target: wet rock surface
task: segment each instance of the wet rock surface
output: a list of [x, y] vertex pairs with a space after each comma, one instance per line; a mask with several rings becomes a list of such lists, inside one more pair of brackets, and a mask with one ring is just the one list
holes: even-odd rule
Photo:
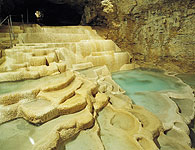
[[174, 77], [163, 75], [163, 73], [158, 71], [157, 72], [153, 71], [141, 70], [137, 69], [137, 70], [115, 73], [113, 74], [113, 78], [123, 89], [127, 91], [127, 95], [131, 97], [132, 101], [137, 105], [141, 105], [142, 106], [157, 116], [161, 120], [165, 130], [165, 132], [160, 134], [158, 141], [160, 145], [160, 149], [190, 149], [191, 143], [193, 146], [194, 140], [193, 142], [194, 137], [189, 138], [190, 131], [187, 125], [194, 119], [195, 105], [195, 101], [193, 91], [189, 86], [185, 84], [179, 79]]
[[[0, 130], [3, 132], [0, 140], [1, 148], [5, 150], [8, 149], [12, 149], [17, 145], [19, 141], [22, 141], [23, 145], [19, 146], [18, 149], [47, 149], [64, 147], [66, 149], [73, 149], [82, 143], [80, 148], [85, 149], [95, 148], [96, 149], [111, 149], [115, 148], [128, 149], [157, 149], [157, 147], [153, 141], [153, 138], [157, 137], [163, 130], [160, 120], [142, 107], [134, 106], [129, 98], [123, 94], [123, 90], [119, 91], [120, 87], [112, 81], [108, 73], [106, 77], [107, 68], [103, 67], [101, 68], [93, 69], [87, 73], [90, 77], [88, 78], [82, 74], [67, 71], [64, 73], [43, 78], [31, 81], [27, 94], [24, 89], [12, 89], [1, 94], [1, 121]], [[17, 101], [13, 101], [9, 96], [10, 96], [17, 91], [18, 95], [22, 92], [23, 97], [19, 97]], [[38, 93], [31, 93], [31, 89], [38, 89]], [[73, 80], [68, 80], [71, 76], [75, 76]], [[102, 73], [97, 74], [100, 69]], [[7, 100], [4, 99], [5, 95], [6, 93]], [[97, 76], [92, 76], [95, 72]], [[28, 86], [22, 85], [23, 88]], [[16, 119], [19, 117], [24, 119]], [[30, 125], [28, 122], [34, 123]], [[4, 144], [7, 142], [12, 144]], [[144, 113], [145, 117], [141, 114]], [[120, 103], [116, 105], [120, 100]]]
[[[131, 57], [127, 52], [123, 52], [110, 40], [105, 40], [89, 27], [42, 27], [35, 25], [25, 28], [24, 33], [20, 33], [18, 36], [19, 43], [11, 49], [4, 50], [2, 57], [4, 59], [0, 66], [0, 134], [0, 146], [2, 150], [11, 150], [16, 148], [19, 150], [34, 150], [51, 149], [64, 150], [81, 149], [88, 150], [93, 149], [108, 150], [115, 149], [126, 150], [130, 149], [141, 150], [149, 150], [166, 149], [175, 150], [182, 149], [191, 150], [191, 142], [189, 136], [189, 130], [188, 125], [194, 117], [194, 99], [193, 90], [179, 79], [173, 76], [168, 76], [162, 71], [153, 69], [149, 70], [138, 69], [128, 72], [115, 73], [111, 76], [112, 71], [132, 69], [140, 66], [129, 64]], [[107, 7], [105, 11], [110, 11], [111, 7]], [[111, 3], [104, 3], [105, 6]], [[186, 107], [186, 103], [191, 106]]]

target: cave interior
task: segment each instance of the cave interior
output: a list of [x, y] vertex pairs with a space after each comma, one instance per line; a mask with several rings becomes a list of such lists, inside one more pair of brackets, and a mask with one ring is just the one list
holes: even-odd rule
[[[83, 10], [83, 6], [79, 5], [73, 5], [69, 3], [52, 3], [51, 1], [45, 0], [35, 0], [31, 1], [27, 0], [8, 0], [3, 2], [1, 5], [1, 19], [2, 19], [9, 15], [12, 15], [12, 18], [13, 22], [22, 22], [22, 18], [21, 15], [23, 15], [23, 21], [26, 23], [37, 23], [40, 25], [54, 26], [75, 25], [79, 25], [82, 17]], [[42, 18], [38, 20], [35, 15], [35, 11], [39, 11], [43, 14]]]

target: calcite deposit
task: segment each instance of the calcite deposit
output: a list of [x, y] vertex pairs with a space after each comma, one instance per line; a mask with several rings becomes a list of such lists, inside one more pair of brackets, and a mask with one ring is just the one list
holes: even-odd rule
[[[110, 78], [110, 74], [105, 75], [103, 72], [108, 72], [105, 66], [101, 68], [97, 69], [97, 71], [101, 70], [103, 73], [92, 77], [97, 77], [96, 81], [102, 81], [100, 82], [93, 82], [94, 78], [85, 79], [87, 78], [77, 72], [66, 71], [60, 74], [42, 78], [35, 80], [29, 80], [6, 83], [1, 83], [1, 115], [0, 117], [1, 123], [18, 118], [22, 118], [34, 124], [42, 124], [38, 127], [34, 127], [34, 132], [31, 137], [35, 142], [34, 146], [29, 144], [27, 149], [46, 149], [59, 148], [61, 143], [70, 140], [79, 133], [78, 137], [72, 142], [71, 142], [64, 146], [68, 149], [73, 149], [80, 145], [85, 149], [89, 149], [91, 146], [94, 149], [119, 149], [117, 148], [126, 149], [158, 149], [153, 140], [163, 130], [161, 122], [153, 114], [148, 112], [142, 107], [134, 106], [129, 98], [123, 94], [123, 92], [113, 81], [105, 78]], [[90, 136], [94, 136], [91, 143], [87, 140]], [[87, 73], [92, 74], [96, 73], [96, 69]], [[89, 147], [82, 142], [82, 141], [88, 142]], [[147, 117], [141, 118], [143, 112]], [[6, 88], [11, 90], [2, 92]], [[43, 133], [48, 130], [47, 136]], [[110, 89], [110, 86], [118, 88]], [[4, 150], [6, 146], [1, 144]], [[36, 136], [42, 135], [41, 139]], [[82, 131], [85, 129], [89, 129], [90, 130]], [[17, 85], [17, 89], [13, 88]], [[2, 137], [1, 141], [6, 137]], [[6, 125], [5, 122], [2, 126]], [[98, 134], [101, 129], [100, 135]]]
[[19, 80], [27, 78], [35, 78], [62, 72], [64, 71], [65, 66], [68, 68], [83, 69], [95, 66], [100, 66], [106, 64], [111, 71], [115, 71], [120, 69], [123, 65], [129, 63], [131, 57], [128, 52], [122, 52], [119, 48], [113, 41], [109, 40], [105, 40], [98, 35], [97, 35], [96, 31], [91, 29], [91, 27], [68, 27], [62, 28], [58, 27], [54, 28], [50, 28], [46, 27], [42, 28], [39, 26], [35, 26], [31, 27], [26, 27], [24, 33], [19, 34], [17, 39], [19, 43], [11, 49], [7, 49], [4, 51], [6, 60], [1, 64], [0, 69], [2, 73], [0, 73], [0, 80], [2, 81]]
[[[193, 119], [194, 111], [194, 99], [191, 88], [186, 85], [182, 82], [174, 83], [172, 77], [168, 79], [162, 75], [157, 83], [162, 84], [166, 88], [171, 91], [166, 94], [156, 93], [156, 95], [151, 95], [152, 91], [144, 93], [139, 91], [135, 94], [143, 95], [151, 100], [149, 104], [153, 111], [134, 102], [126, 95], [139, 89], [139, 87], [125, 91], [112, 79], [111, 72], [115, 71], [131, 69], [139, 67], [138, 65], [130, 64], [131, 56], [128, 52], [123, 52], [112, 40], [105, 40], [97, 34], [95, 30], [87, 26], [73, 27], [41, 27], [37, 25], [31, 25], [23, 28], [23, 33], [17, 33], [17, 44], [11, 48], [4, 49], [1, 56], [0, 71], [0, 150], [11, 150], [17, 148], [19, 150], [50, 150], [54, 149], [61, 150], [73, 150], [77, 149], [84, 150], [158, 150], [162, 150], [168, 148], [168, 150], [191, 150], [191, 142], [189, 136], [189, 130], [187, 125]], [[185, 95], [172, 92], [175, 87], [181, 87], [186, 90], [181, 90]], [[136, 79], [137, 75], [134, 80], [144, 84], [150, 83], [150, 80]], [[189, 106], [190, 110], [183, 104], [187, 102]], [[167, 79], [171, 84], [166, 85]], [[180, 107], [181, 114], [177, 113]], [[172, 81], [175, 86], [171, 86]]]
[[[133, 102], [137, 105], [142, 106], [157, 116], [162, 123], [165, 130], [165, 132], [160, 134], [160, 135], [157, 139], [160, 145], [161, 149], [190, 149], [191, 141], [189, 137], [190, 131], [187, 125], [194, 119], [195, 105], [195, 99], [193, 94], [193, 90], [189, 86], [185, 84], [179, 79], [173, 76], [169, 76], [165, 75], [162, 71], [157, 70], [143, 69], [138, 69], [136, 70], [119, 72], [112, 75], [114, 80], [125, 90], [127, 91], [127, 95], [132, 98]], [[192, 145], [194, 141], [192, 138]], [[193, 132], [190, 133], [193, 135]]]

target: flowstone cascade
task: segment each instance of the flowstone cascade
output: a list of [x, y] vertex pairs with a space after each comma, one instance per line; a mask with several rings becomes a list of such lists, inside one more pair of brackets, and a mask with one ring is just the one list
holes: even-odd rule
[[83, 69], [95, 66], [101, 66], [106, 64], [110, 71], [116, 71], [120, 69], [124, 64], [128, 64], [131, 57], [128, 52], [122, 52], [118, 46], [114, 42], [110, 40], [105, 40], [98, 35], [95, 30], [92, 30], [91, 27], [85, 26], [75, 27], [77, 26], [57, 27], [41, 27], [37, 25], [32, 25], [32, 27], [25, 27], [24, 32], [19, 34], [17, 39], [19, 43], [11, 49], [6, 49], [2, 58], [4, 61], [1, 62], [0, 69], [0, 81], [13, 81], [17, 80], [37, 78], [65, 71], [64, 70], [64, 65], [68, 68], [73, 68], [74, 70]]
[[[156, 99], [159, 104], [154, 102], [161, 113], [158, 114], [148, 109], [147, 105], [139, 106], [128, 97], [128, 93], [137, 92], [141, 95], [142, 93], [138, 87], [128, 90], [125, 96], [125, 92], [112, 78], [111, 71], [125, 70], [133, 67], [129, 63], [131, 57], [127, 52], [123, 52], [110, 40], [104, 40], [90, 27], [42, 27], [35, 25], [24, 27], [24, 33], [18, 33], [17, 39], [19, 43], [12, 48], [3, 50], [1, 58], [0, 71], [0, 150], [14, 150], [17, 146], [17, 150], [76, 150], [119, 150], [153, 150], [164, 149], [169, 145], [170, 150], [190, 149], [190, 141], [188, 135], [188, 128], [186, 124], [190, 122], [194, 113], [191, 89], [185, 85], [181, 81], [174, 86], [182, 88], [178, 89], [186, 93], [188, 98], [175, 96], [171, 92], [169, 96], [159, 94]], [[162, 88], [170, 87], [174, 91], [174, 87], [171, 86], [172, 78], [170, 82], [170, 86], [162, 83], [167, 79], [163, 75], [163, 81], [158, 81], [157, 84], [163, 84]], [[182, 143], [176, 144], [169, 144], [174, 142], [172, 136], [179, 135], [178, 140], [182, 140]], [[191, 106], [189, 112], [183, 104], [187, 100]], [[179, 106], [182, 111], [182, 115], [176, 114]], [[165, 109], [166, 103], [174, 110]], [[148, 79], [143, 82], [147, 84], [150, 78], [146, 76]], [[153, 97], [149, 91], [148, 98]], [[167, 114], [167, 110], [170, 110], [171, 114]], [[173, 99], [171, 103], [169, 97]], [[135, 81], [139, 80], [134, 77]], [[164, 113], [165, 115], [160, 117]]]

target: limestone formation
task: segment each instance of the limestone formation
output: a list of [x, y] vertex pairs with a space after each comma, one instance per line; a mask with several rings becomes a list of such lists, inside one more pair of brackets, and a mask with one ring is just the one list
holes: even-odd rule
[[[158, 136], [163, 129], [160, 121], [152, 114], [148, 112], [143, 108], [139, 108], [138, 114], [136, 108], [132, 107], [131, 100], [126, 97], [118, 90], [118, 94], [114, 94], [117, 88], [108, 88], [114, 83], [110, 78], [108, 81], [109, 74], [106, 78], [104, 71], [104, 67], [98, 69], [101, 70], [102, 74], [98, 73], [98, 78], [101, 82], [96, 83], [87, 79], [78, 73], [70, 71], [56, 75], [45, 77], [35, 80], [29, 80], [6, 83], [0, 83], [1, 91], [1, 115], [0, 117], [1, 123], [20, 117], [34, 124], [43, 124], [39, 127], [34, 127], [35, 132], [31, 136], [31, 138], [36, 141], [34, 145], [27, 144], [28, 149], [44, 149], [59, 148], [61, 143], [71, 139], [79, 133], [78, 137], [69, 144], [65, 144], [66, 149], [72, 149], [83, 140], [89, 138], [89, 136], [93, 136], [95, 141], [100, 141], [93, 144], [93, 140], [89, 147], [83, 144], [83, 148], [95, 147], [95, 149], [103, 149], [106, 145], [106, 149], [112, 149], [114, 140], [110, 142], [105, 142], [111, 139], [115, 140], [121, 137], [121, 139], [115, 144], [120, 147], [130, 149], [130, 148], [139, 149], [158, 149], [153, 141], [154, 137]], [[107, 92], [105, 93], [100, 92], [101, 86], [105, 86]], [[114, 101], [118, 99], [121, 101], [120, 105], [114, 105]], [[142, 112], [148, 116], [146, 118], [138, 117]], [[45, 137], [44, 132], [50, 128], [50, 132]], [[96, 70], [92, 70], [88, 73], [89, 77]], [[37, 138], [40, 135], [44, 137], [41, 139]], [[97, 134], [101, 127], [101, 134]], [[84, 131], [81, 130], [91, 128], [91, 129]], [[4, 128], [4, 123], [0, 129]], [[108, 122], [105, 125], [104, 120]], [[5, 90], [9, 87], [9, 91]], [[155, 128], [151, 127], [155, 124]], [[112, 138], [109, 134], [113, 134]], [[105, 130], [107, 127], [109, 131]], [[122, 105], [123, 102], [126, 105]], [[47, 138], [48, 136], [53, 138]], [[143, 122], [144, 128], [142, 125]]]
[[135, 62], [137, 62], [141, 65], [146, 62], [151, 62], [155, 63], [157, 67], [160, 65], [167, 69], [172, 69], [165, 65], [168, 64], [175, 64], [175, 69], [178, 65], [182, 71], [189, 71], [194, 72], [194, 59], [195, 55], [194, 50], [194, 40], [195, 26], [193, 25], [195, 22], [195, 3], [193, 0], [179, 1], [157, 0], [150, 1], [148, 0], [120, 0], [105, 1], [107, 5], [106, 6], [110, 3], [112, 4], [112, 11], [108, 13], [105, 11], [105, 7], [102, 7], [102, 1], [96, 0], [90, 0], [88, 4], [85, 6], [85, 10], [83, 16], [83, 22], [87, 24], [97, 25], [99, 26], [94, 28], [98, 29], [99, 33], [108, 39], [112, 39], [122, 49], [126, 51], [130, 52], [133, 57]]
[[[65, 68], [81, 69], [85, 69], [94, 66], [101, 66], [105, 64], [107, 65], [110, 71], [115, 71], [120, 69], [124, 64], [129, 63], [131, 56], [127, 52], [123, 52], [110, 40], [104, 40], [93, 30], [89, 27], [79, 27], [81, 28], [73, 27], [61, 27], [51, 28], [45, 27], [41, 28], [40, 26], [26, 27], [25, 33], [18, 34], [18, 38], [19, 44], [10, 49], [7, 49], [4, 51], [5, 55], [5, 61], [1, 64], [0, 69], [2, 73], [0, 73], [0, 81], [12, 81], [26, 79], [32, 79], [59, 73], [65, 71]], [[39, 30], [36, 32], [30, 33], [34, 30]], [[60, 31], [62, 33], [56, 33]]]
[[[119, 86], [113, 79], [111, 72], [122, 70], [133, 69], [140, 66], [134, 64], [130, 64], [131, 57], [128, 52], [123, 52], [112, 40], [105, 40], [101, 37], [90, 27], [85, 26], [77, 27], [41, 27], [37, 25], [33, 25], [24, 29], [23, 33], [18, 33], [17, 39], [19, 43], [12, 48], [3, 50], [0, 66], [0, 146], [2, 150], [12, 150], [16, 147], [20, 150], [40, 150], [65, 149], [69, 150], [78, 149], [91, 150], [89, 149], [102, 150], [157, 150], [159, 149], [178, 150], [182, 149], [191, 150], [188, 125], [194, 116], [194, 108], [195, 102], [191, 88], [175, 77], [168, 77], [161, 72], [157, 75], [151, 72], [143, 78], [138, 78], [141, 76], [139, 72], [133, 74], [128, 81], [124, 81], [119, 74], [119, 79], [127, 84], [133, 81], [132, 85], [137, 82], [142, 84], [142, 87], [130, 88], [127, 92]], [[157, 88], [147, 85], [151, 85], [151, 77], [159, 79], [155, 82], [161, 86]], [[129, 94], [136, 95], [140, 100], [139, 102], [126, 96]], [[173, 92], [177, 89], [180, 92]], [[140, 91], [143, 87], [145, 91]], [[191, 106], [186, 107], [186, 103]], [[126, 75], [127, 80], [130, 76]]]

